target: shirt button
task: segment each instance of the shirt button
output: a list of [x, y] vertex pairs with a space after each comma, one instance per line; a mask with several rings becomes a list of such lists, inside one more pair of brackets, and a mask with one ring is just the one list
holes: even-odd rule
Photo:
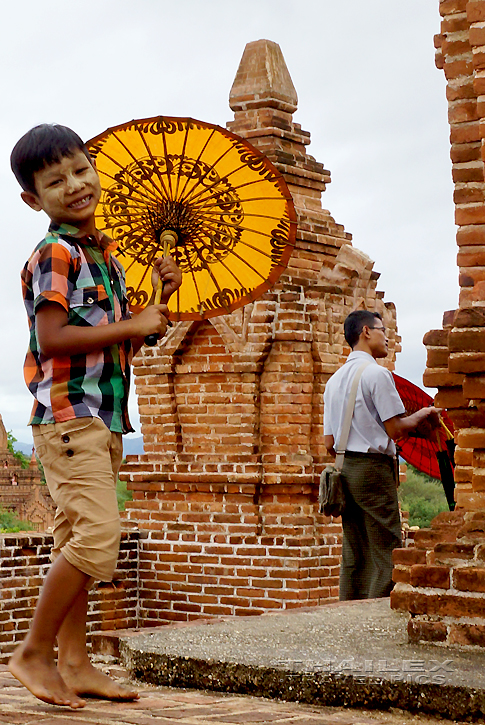
[[74, 451], [72, 449], [68, 449], [66, 452], [66, 454], [68, 457], [72, 457], [74, 455]]
[[92, 297], [88, 297], [90, 298], [87, 298], [87, 304], [93, 304], [94, 300]]
[[69, 443], [70, 439], [69, 435], [65, 434], [62, 437], [62, 442], [65, 443]]

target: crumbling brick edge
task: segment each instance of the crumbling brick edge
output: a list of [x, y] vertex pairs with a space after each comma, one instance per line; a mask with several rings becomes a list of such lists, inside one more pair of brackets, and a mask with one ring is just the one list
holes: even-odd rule
[[153, 685], [188, 688], [250, 695], [317, 705], [387, 710], [393, 708], [439, 715], [451, 719], [457, 720], [482, 718], [485, 713], [485, 690], [470, 689], [458, 686], [396, 681], [373, 677], [340, 676], [319, 671], [313, 672], [298, 671], [288, 668], [252, 665], [197, 659], [185, 656], [176, 656], [137, 650], [130, 646], [129, 638], [120, 640], [120, 658], [133, 677]]

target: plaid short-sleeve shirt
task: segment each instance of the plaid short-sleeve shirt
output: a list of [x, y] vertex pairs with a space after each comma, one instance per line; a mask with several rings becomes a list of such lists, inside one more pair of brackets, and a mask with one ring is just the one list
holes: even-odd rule
[[99, 234], [98, 239], [84, 236], [73, 226], [51, 224], [47, 235], [34, 251], [21, 273], [23, 297], [29, 320], [30, 342], [24, 365], [24, 378], [35, 400], [29, 424], [60, 422], [80, 417], [100, 417], [110, 430], [117, 432], [132, 432], [127, 410], [132, 352], [130, 340], [93, 352], [63, 357], [48, 358], [40, 351], [36, 325], [36, 311], [46, 301], [59, 303], [68, 313], [68, 324], [82, 326], [101, 326], [130, 317], [123, 267], [113, 254], [116, 244], [106, 236]]

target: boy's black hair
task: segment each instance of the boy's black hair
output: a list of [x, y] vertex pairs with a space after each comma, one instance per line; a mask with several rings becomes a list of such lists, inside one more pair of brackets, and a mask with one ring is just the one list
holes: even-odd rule
[[344, 323], [344, 334], [346, 341], [352, 349], [358, 342], [364, 326], [373, 327], [376, 319], [383, 320], [379, 313], [366, 310], [356, 310], [349, 314]]
[[91, 162], [91, 157], [82, 139], [73, 131], [69, 128], [58, 124], [41, 124], [31, 129], [17, 142], [12, 151], [10, 159], [12, 170], [23, 190], [31, 193], [36, 194], [34, 174], [45, 167], [60, 162], [63, 157], [72, 157], [77, 150], [81, 150]]

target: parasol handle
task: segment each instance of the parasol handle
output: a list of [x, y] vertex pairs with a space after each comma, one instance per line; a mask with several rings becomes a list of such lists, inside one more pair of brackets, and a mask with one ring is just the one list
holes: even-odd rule
[[440, 437], [439, 430], [438, 428], [436, 431], [436, 436], [438, 448], [439, 452], [442, 452], [443, 450]]
[[[160, 243], [163, 249], [163, 257], [166, 257], [169, 253], [176, 245], [178, 239], [177, 232], [170, 230], [164, 230], [160, 235]], [[159, 279], [158, 281], [154, 299], [154, 304], [159, 304], [163, 290], [163, 282]], [[145, 337], [144, 343], [149, 346], [154, 346], [158, 341], [159, 337], [155, 332]]]
[[450, 439], [454, 439], [454, 437], [453, 435], [444, 422], [440, 416], [440, 421], [441, 425], [444, 429], [447, 435], [447, 438]]

